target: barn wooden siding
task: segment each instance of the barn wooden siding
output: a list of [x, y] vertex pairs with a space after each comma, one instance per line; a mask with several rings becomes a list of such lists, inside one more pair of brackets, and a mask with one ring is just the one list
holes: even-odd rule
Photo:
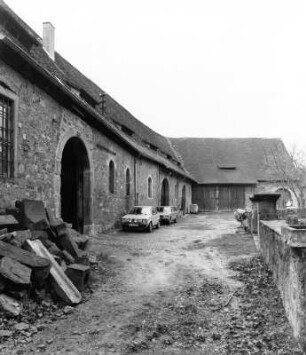
[[238, 208], [245, 208], [246, 204], [246, 191], [250, 186], [246, 185], [228, 184], [230, 185], [221, 184], [223, 185], [198, 185], [193, 186], [193, 203], [198, 204], [199, 208], [199, 211], [232, 211]]

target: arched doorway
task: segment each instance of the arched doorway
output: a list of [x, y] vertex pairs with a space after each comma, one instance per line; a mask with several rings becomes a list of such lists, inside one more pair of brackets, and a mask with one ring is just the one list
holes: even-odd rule
[[181, 209], [183, 212], [183, 213], [187, 212], [185, 211], [186, 207], [186, 187], [184, 184], [182, 191], [181, 205]]
[[168, 206], [169, 204], [169, 184], [167, 179], [165, 178], [162, 183], [161, 192], [161, 206]]
[[276, 194], [277, 193], [281, 195], [277, 201], [277, 209], [284, 209], [293, 205], [293, 201], [292, 196], [289, 190], [284, 188], [280, 188], [276, 190]]
[[91, 198], [90, 189], [90, 170], [89, 161], [86, 149], [81, 139], [72, 136], [67, 142], [62, 152], [61, 167], [61, 216], [64, 221], [72, 224], [72, 227], [82, 233], [84, 232], [84, 225], [91, 225], [90, 210], [91, 205], [90, 202]]

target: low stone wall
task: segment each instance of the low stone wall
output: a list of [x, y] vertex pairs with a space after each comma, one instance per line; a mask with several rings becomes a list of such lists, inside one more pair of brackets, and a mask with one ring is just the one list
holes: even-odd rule
[[306, 229], [299, 230], [288, 227], [285, 221], [260, 221], [260, 228], [259, 239], [260, 251], [266, 263], [273, 274], [275, 282], [281, 294], [285, 311], [293, 329], [294, 335], [299, 342], [304, 352], [306, 352]]

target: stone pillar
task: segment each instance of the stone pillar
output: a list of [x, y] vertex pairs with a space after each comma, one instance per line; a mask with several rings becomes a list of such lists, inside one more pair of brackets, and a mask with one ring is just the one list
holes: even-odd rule
[[278, 218], [277, 216], [276, 203], [281, 194], [271, 193], [258, 193], [260, 194], [255, 194], [250, 197], [252, 204], [252, 212], [251, 229], [251, 233], [259, 233], [259, 220], [277, 220]]

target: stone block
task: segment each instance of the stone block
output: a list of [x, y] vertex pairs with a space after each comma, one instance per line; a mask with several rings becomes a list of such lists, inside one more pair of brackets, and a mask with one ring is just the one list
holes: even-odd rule
[[31, 232], [32, 231], [43, 231], [47, 233], [48, 237], [54, 241], [58, 238], [57, 237], [55, 233], [50, 227], [47, 221], [43, 220], [41, 220], [39, 221], [34, 223], [30, 225]]
[[58, 247], [55, 243], [51, 242], [53, 244], [47, 248], [49, 252], [53, 255], [55, 255], [61, 258], [62, 256], [63, 258], [63, 253]]
[[34, 231], [44, 231], [49, 229], [50, 227], [49, 223], [46, 220], [42, 219], [42, 220], [30, 224], [29, 228]]
[[306, 248], [306, 230], [305, 228], [299, 229], [290, 227], [290, 226], [285, 225], [281, 227], [281, 233], [284, 239], [290, 247], [301, 248]]
[[[50, 262], [46, 259], [36, 255], [35, 253], [19, 248], [4, 242], [0, 241], [0, 256], [5, 257], [9, 257], [20, 262], [21, 263], [31, 268], [46, 268], [50, 267]], [[29, 240], [25, 241], [28, 242]]]
[[59, 239], [59, 243], [61, 248], [65, 250], [75, 258], [78, 258], [82, 256], [82, 252], [81, 251], [78, 247], [76, 243], [72, 237], [69, 229], [68, 228], [65, 232], [65, 233], [60, 234]]
[[55, 228], [59, 225], [63, 224], [64, 223], [62, 219], [60, 218], [55, 218], [51, 210], [47, 208], [46, 207], [46, 212], [50, 226], [53, 228]]
[[80, 264], [70, 264], [72, 265], [68, 265], [67, 269], [65, 272], [66, 274], [76, 287], [79, 291], [83, 291], [88, 284], [90, 271], [90, 270], [89, 266]]
[[0, 241], [2, 241], [8, 243], [10, 242], [13, 237], [11, 233], [7, 233], [5, 234], [4, 234], [0, 236]]
[[24, 230], [22, 231], [16, 231], [11, 233], [11, 235], [10, 244], [20, 248], [22, 248], [26, 240], [31, 238], [31, 234], [29, 230]]
[[58, 256], [51, 253], [50, 253], [58, 264], [61, 265], [62, 261], [61, 257]]
[[27, 241], [31, 246], [34, 251], [40, 256], [49, 260], [52, 265], [50, 271], [52, 284], [54, 292], [63, 300], [71, 304], [76, 304], [80, 303], [82, 298], [79, 292], [57, 262], [39, 240], [32, 241]]
[[1, 236], [8, 233], [8, 229], [6, 228], [2, 228], [4, 229], [0, 229], [0, 236]]
[[31, 240], [39, 239], [40, 240], [43, 242], [49, 239], [49, 236], [47, 232], [42, 230], [31, 230]]
[[10, 215], [0, 215], [0, 228], [2, 229], [6, 228], [10, 231], [18, 229], [19, 225], [19, 223], [14, 216]]
[[65, 261], [63, 260], [61, 260], [59, 264], [63, 270], [64, 271], [68, 270], [67, 269], [67, 265]]
[[3, 257], [0, 262], [0, 274], [1, 276], [15, 284], [30, 285], [31, 281], [31, 269], [15, 260], [10, 259], [12, 258], [7, 257]]
[[4, 294], [0, 294], [0, 309], [1, 309], [11, 316], [17, 316], [21, 313], [22, 309], [22, 304], [14, 299]]
[[75, 263], [75, 258], [73, 258], [73, 257], [68, 251], [64, 250], [63, 251], [63, 256], [65, 260], [68, 264], [72, 264]]
[[81, 256], [82, 257], [79, 257], [75, 259], [75, 263], [84, 265], [88, 265], [86, 266], [90, 265], [89, 259], [89, 255], [85, 252], [83, 252]]
[[19, 208], [20, 222], [23, 228], [30, 228], [31, 225], [41, 221], [44, 220], [48, 225], [49, 227], [48, 219], [46, 214], [45, 207], [43, 202], [39, 200], [32, 200], [27, 199], [20, 201], [16, 202], [16, 207]]
[[89, 239], [90, 238], [86, 235], [81, 234], [75, 230], [73, 229], [71, 229], [70, 232], [70, 234], [73, 239], [76, 243], [79, 249], [84, 250]]
[[57, 224], [57, 225], [53, 227], [57, 235], [59, 236], [67, 231], [68, 227], [66, 223], [64, 221], [63, 223]]

